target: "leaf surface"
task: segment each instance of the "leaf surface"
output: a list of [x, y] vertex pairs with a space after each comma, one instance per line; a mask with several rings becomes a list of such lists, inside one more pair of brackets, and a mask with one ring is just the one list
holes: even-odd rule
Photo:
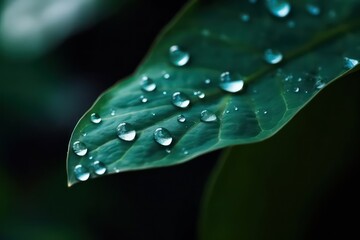
[[[122, 81], [104, 93], [78, 123], [73, 133], [69, 144], [67, 164], [69, 186], [79, 181], [78, 172], [73, 170], [81, 165], [81, 176], [85, 178], [98, 176], [93, 165], [94, 161], [106, 168], [105, 175], [124, 171], [172, 165], [184, 162], [204, 153], [228, 146], [261, 141], [273, 135], [281, 128], [324, 87], [333, 81], [357, 69], [356, 64], [360, 56], [360, 21], [356, 14], [359, 4], [355, 1], [345, 1], [333, 0], [317, 5], [321, 11], [316, 15], [308, 9], [307, 1], [292, 1], [290, 14], [282, 18], [274, 16], [264, 1], [227, 1], [191, 2], [161, 34], [145, 59], [133, 75]], [[231, 80], [243, 80], [244, 86], [241, 91], [230, 93], [220, 88], [221, 76], [225, 72], [229, 72]], [[117, 126], [125, 122], [131, 124], [136, 131], [136, 138], [132, 141], [122, 141], [117, 134]], [[154, 131], [161, 127], [167, 129], [173, 138], [170, 146], [163, 146], [154, 141]], [[180, 108], [172, 104], [172, 95], [178, 91], [187, 95], [191, 102], [187, 108]], [[266, 50], [282, 54], [282, 60], [276, 64], [271, 64], [264, 60]], [[144, 76], [151, 78], [156, 85], [156, 90], [148, 92], [143, 90], [140, 85]], [[88, 152], [83, 156], [77, 156], [71, 147], [77, 141], [83, 142]], [[216, 121], [205, 122], [201, 120], [201, 113], [204, 109], [216, 114]], [[91, 116], [94, 112], [101, 117], [101, 123], [91, 123]], [[180, 55], [168, 53], [172, 46], [178, 46], [181, 50]], [[181, 113], [186, 118], [185, 123], [176, 120]], [[189, 53], [189, 61], [183, 58]], [[205, 95], [202, 99], [199, 91]]]

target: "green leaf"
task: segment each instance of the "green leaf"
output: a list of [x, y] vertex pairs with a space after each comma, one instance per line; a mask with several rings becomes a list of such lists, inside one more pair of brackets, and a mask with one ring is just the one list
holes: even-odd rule
[[[69, 186], [80, 180], [74, 174], [75, 167], [83, 180], [97, 176], [92, 165], [94, 161], [98, 161], [106, 167], [106, 175], [123, 171], [165, 166], [181, 163], [210, 151], [232, 145], [257, 142], [272, 136], [282, 127], [308, 102], [326, 85], [348, 73], [352, 66], [344, 67], [344, 59], [353, 59], [353, 66], [360, 57], [360, 21], [356, 14], [360, 4], [355, 1], [329, 1], [319, 6], [322, 12], [318, 15], [313, 15], [308, 12], [304, 1], [292, 2], [290, 14], [283, 18], [275, 17], [261, 0], [254, 4], [247, 1], [229, 1], [191, 2], [165, 30], [160, 36], [143, 62], [134, 74], [104, 93], [78, 123], [72, 135], [69, 146], [67, 167]], [[244, 80], [245, 87], [237, 93], [229, 93], [219, 88], [220, 75], [228, 70], [233, 80]], [[123, 122], [130, 123], [138, 133], [134, 141], [124, 141], [118, 138], [116, 130], [118, 125]], [[172, 144], [166, 148], [154, 141], [154, 131], [160, 127], [168, 129], [173, 137]], [[178, 91], [184, 93], [192, 100], [188, 108], [178, 108], [171, 103], [172, 94]], [[281, 52], [283, 60], [276, 64], [269, 64], [264, 59], [264, 52], [268, 49]], [[143, 91], [140, 86], [140, 81], [145, 75], [156, 83], [156, 90], [149, 92]], [[189, 54], [190, 59], [183, 67], [173, 61], [180, 60], [178, 55], [168, 53], [171, 46], [180, 46], [180, 57], [185, 57]], [[218, 120], [211, 122], [200, 121], [200, 115], [203, 110], [208, 110], [216, 114]], [[83, 156], [77, 156], [72, 149], [73, 144], [78, 141], [86, 145], [87, 153]], [[89, 120], [94, 112], [103, 119], [97, 125]], [[185, 115], [186, 121], [182, 123], [176, 120], [179, 114]], [[204, 92], [205, 98], [193, 95], [198, 91]], [[141, 97], [148, 99], [146, 103], [141, 102]], [[247, 14], [248, 19], [242, 17]]]
[[[200, 223], [200, 240], [224, 239], [228, 240], [271, 239], [315, 239], [313, 235], [308, 236], [318, 217], [320, 206], [326, 205], [332, 189], [346, 177], [346, 173], [358, 162], [359, 156], [358, 146], [360, 130], [358, 124], [360, 120], [360, 101], [358, 92], [360, 85], [358, 80], [360, 73], [353, 78], [338, 82], [320, 94], [318, 101], [313, 102], [297, 116], [280, 132], [272, 138], [263, 142], [254, 144], [237, 146], [230, 149], [219, 163], [212, 176], [206, 192]], [[328, 221], [334, 221], [333, 226], [343, 225], [350, 230], [353, 219], [329, 214], [334, 217]], [[341, 232], [342, 237], [349, 236], [348, 230], [343, 232], [341, 228], [334, 231]], [[327, 237], [335, 230], [326, 227]], [[339, 209], [343, 208], [342, 203], [338, 203]], [[355, 189], [357, 182], [352, 183]]]

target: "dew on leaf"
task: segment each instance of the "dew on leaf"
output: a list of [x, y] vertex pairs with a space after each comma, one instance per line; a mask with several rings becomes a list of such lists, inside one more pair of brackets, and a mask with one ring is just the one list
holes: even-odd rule
[[74, 169], [74, 174], [76, 179], [80, 181], [85, 181], [89, 179], [90, 175], [90, 173], [87, 168], [79, 164], [80, 165], [76, 165]]
[[164, 72], [162, 76], [163, 76], [164, 79], [169, 79], [171, 77], [169, 73], [165, 72]]
[[102, 120], [100, 116], [98, 116], [100, 115], [96, 113], [92, 113], [90, 117], [90, 119], [92, 123], [97, 124], [101, 122]]
[[291, 10], [291, 6], [290, 3], [285, 0], [266, 0], [266, 5], [270, 13], [276, 17], [282, 18], [288, 16]]
[[217, 120], [217, 118], [216, 114], [209, 110], [203, 110], [200, 114], [200, 120], [203, 122], [213, 122]]
[[173, 65], [178, 66], [183, 66], [187, 64], [189, 62], [190, 58], [190, 54], [187, 52], [183, 50], [178, 46], [176, 45], [174, 45], [170, 47], [169, 52], [170, 61]]
[[306, 5], [306, 9], [309, 14], [315, 16], [316, 16], [320, 15], [321, 11], [320, 7], [316, 5], [312, 4], [311, 5], [310, 3]]
[[346, 57], [344, 59], [344, 68], [347, 70], [349, 70], [353, 68], [359, 64], [359, 61], [358, 60]]
[[203, 99], [205, 97], [205, 93], [204, 93], [201, 91], [194, 91], [194, 93], [193, 93], [195, 97], [196, 95], [199, 99]]
[[162, 127], [158, 128], [154, 131], [154, 140], [159, 144], [163, 146], [169, 146], [172, 142], [173, 139], [170, 132], [165, 128], [160, 128]]
[[220, 76], [220, 80], [219, 87], [223, 90], [227, 92], [234, 93], [236, 93], [242, 90], [244, 86], [244, 81], [242, 78], [234, 79], [233, 78], [229, 72], [223, 72]]
[[125, 141], [133, 141], [135, 139], [136, 135], [136, 131], [134, 127], [130, 124], [125, 122], [121, 123], [117, 126], [117, 134], [119, 138]]
[[156, 88], [156, 83], [150, 78], [146, 76], [143, 76], [141, 80], [141, 86], [142, 90], [146, 91], [147, 92], [151, 92], [155, 90]]
[[271, 49], [266, 49], [264, 52], [264, 56], [263, 56], [265, 61], [270, 64], [276, 64], [282, 61], [283, 57], [282, 53], [280, 51]]
[[181, 114], [177, 116], [177, 121], [181, 123], [184, 123], [186, 120], [185, 116]]
[[104, 175], [107, 170], [105, 164], [97, 160], [95, 161], [91, 164], [91, 167], [94, 173], [98, 175]]
[[84, 156], [86, 155], [88, 150], [85, 144], [79, 141], [75, 141], [72, 146], [72, 148], [74, 152], [77, 156]]
[[148, 101], [148, 99], [143, 95], [140, 96], [140, 101], [143, 103], [147, 103]]
[[115, 110], [112, 110], [110, 114], [111, 116], [115, 116], [116, 112]]
[[206, 84], [210, 84], [211, 82], [211, 80], [209, 79], [207, 79], [203, 82]]
[[181, 92], [175, 92], [172, 96], [172, 102], [176, 107], [183, 108], [187, 108], [189, 106], [190, 102], [190, 98], [185, 94]]

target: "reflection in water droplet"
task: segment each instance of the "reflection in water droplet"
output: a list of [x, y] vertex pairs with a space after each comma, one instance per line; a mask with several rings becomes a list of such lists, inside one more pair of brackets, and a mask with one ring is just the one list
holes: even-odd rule
[[176, 45], [174, 45], [170, 47], [169, 52], [170, 61], [173, 65], [178, 66], [182, 66], [186, 65], [189, 61], [190, 59], [190, 55], [188, 52], [184, 51], [178, 46]]
[[76, 165], [74, 169], [74, 174], [76, 179], [80, 181], [84, 181], [88, 180], [90, 176], [90, 171], [89, 173], [88, 169], [81, 165]]
[[159, 144], [163, 146], [169, 146], [172, 142], [173, 139], [170, 132], [167, 129], [163, 128], [157, 128], [154, 132], [154, 140]]
[[243, 22], [247, 22], [250, 21], [250, 15], [245, 13], [242, 13], [241, 15], [240, 13], [240, 17]]
[[270, 13], [277, 17], [281, 18], [285, 17], [289, 14], [291, 10], [291, 6], [290, 3], [284, 0], [266, 0], [266, 5]]
[[199, 99], [203, 99], [205, 97], [205, 93], [204, 93], [200, 91], [194, 91], [193, 95], [194, 94], [195, 97], [196, 95]]
[[244, 80], [240, 78], [241, 79], [233, 79], [229, 72], [223, 72], [220, 76], [220, 80], [219, 87], [223, 90], [232, 93], [236, 93], [242, 90], [244, 86]]
[[147, 92], [151, 92], [155, 90], [156, 89], [156, 85], [154, 81], [150, 78], [146, 77], [148, 76], [143, 76], [141, 80], [141, 86], [142, 90], [146, 91]]
[[145, 96], [141, 95], [140, 97], [140, 101], [143, 103], [149, 102], [148, 101], [148, 100]]
[[266, 49], [264, 53], [264, 57], [263, 55], [265, 61], [270, 64], [276, 64], [282, 61], [283, 57], [282, 53], [279, 51], [271, 49]]
[[99, 175], [103, 175], [107, 170], [105, 164], [101, 162], [96, 160], [97, 161], [94, 161], [91, 165], [92, 168], [95, 173], [95, 174]]
[[181, 92], [175, 92], [172, 96], [172, 101], [173, 105], [174, 105], [180, 108], [187, 108], [189, 106], [190, 102], [190, 101], [189, 97], [185, 94]]
[[321, 10], [319, 6], [312, 4], [307, 4], [306, 7], [307, 12], [312, 15], [314, 16], [318, 16], [321, 12]]
[[346, 57], [344, 59], [344, 68], [347, 70], [349, 70], [353, 68], [359, 64], [359, 61], [358, 60]]
[[92, 123], [98, 124], [99, 123], [102, 121], [101, 117], [96, 113], [92, 113], [90, 117]]
[[177, 118], [178, 122], [179, 122], [183, 123], [184, 121], [185, 123], [186, 119], [184, 115], [180, 114], [180, 116], [179, 114]]
[[203, 110], [200, 115], [200, 120], [204, 122], [213, 122], [217, 120], [217, 116], [212, 111], [208, 110]]
[[130, 124], [125, 122], [121, 123], [117, 126], [117, 134], [119, 138], [125, 141], [132, 141], [134, 140], [136, 136], [136, 132], [134, 127]]
[[75, 154], [79, 156], [85, 156], [88, 150], [85, 144], [79, 141], [75, 141], [72, 146], [72, 148]]

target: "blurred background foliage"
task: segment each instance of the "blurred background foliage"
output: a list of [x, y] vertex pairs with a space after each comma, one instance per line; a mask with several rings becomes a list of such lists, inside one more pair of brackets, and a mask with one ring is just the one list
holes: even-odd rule
[[[194, 161], [174, 167], [117, 174], [67, 188], [65, 164], [67, 145], [72, 130], [79, 118], [91, 105], [100, 93], [122, 78], [132, 73], [143, 57], [158, 33], [186, 1], [144, 0], [119, 1], [79, 0], [9, 0], [0, 2], [0, 95], [1, 99], [0, 166], [0, 239], [12, 240], [25, 239], [107, 239], [114, 235], [121, 239], [196, 239], [200, 202], [206, 181], [220, 152], [205, 155]], [[333, 141], [342, 142], [344, 136], [350, 144], [346, 151], [349, 161], [341, 167], [341, 173], [333, 173], [329, 184], [335, 187], [325, 189], [314, 212], [318, 218], [309, 228], [310, 236], [329, 223], [326, 219], [330, 216], [338, 223], [359, 214], [358, 198], [354, 195], [359, 183], [357, 158], [359, 154], [355, 143], [358, 139], [359, 131], [355, 121], [349, 121], [351, 134], [338, 137]], [[319, 96], [319, 105], [327, 105], [327, 99], [349, 98], [346, 109], [343, 113], [341, 104], [333, 114], [322, 116], [311, 114], [314, 103], [297, 117], [298, 121], [309, 119], [302, 126], [308, 134], [297, 136], [301, 144], [318, 133], [317, 129], [307, 128], [315, 118], [325, 122], [329, 118], [344, 120], [349, 109], [355, 112], [358, 120], [359, 106], [352, 103], [359, 98], [350, 98], [350, 94], [357, 96], [355, 89], [359, 89], [358, 76], [349, 86], [338, 82], [328, 88], [336, 93]], [[340, 232], [351, 231], [352, 226], [335, 224]], [[321, 156], [324, 162], [333, 151], [322, 150]], [[272, 143], [267, 141], [249, 147], [250, 151], [262, 144], [278, 144], [275, 139]], [[271, 163], [272, 159], [257, 158], [258, 166], [262, 166], [262, 160]], [[298, 129], [299, 125], [291, 124], [282, 131], [284, 135], [293, 126]], [[248, 201], [249, 207], [256, 208], [257, 201]], [[280, 188], [278, 198], [287, 191]], [[212, 208], [221, 212], [221, 204]], [[321, 140], [332, 135], [318, 135]], [[332, 126], [341, 132], [342, 126]], [[226, 193], [218, 192], [219, 196], [227, 196]], [[237, 204], [236, 197], [228, 196]], [[349, 93], [345, 89], [350, 87], [353, 91]], [[263, 173], [257, 172], [252, 179]], [[246, 181], [240, 178], [235, 181]], [[271, 218], [277, 217], [272, 213]]]

